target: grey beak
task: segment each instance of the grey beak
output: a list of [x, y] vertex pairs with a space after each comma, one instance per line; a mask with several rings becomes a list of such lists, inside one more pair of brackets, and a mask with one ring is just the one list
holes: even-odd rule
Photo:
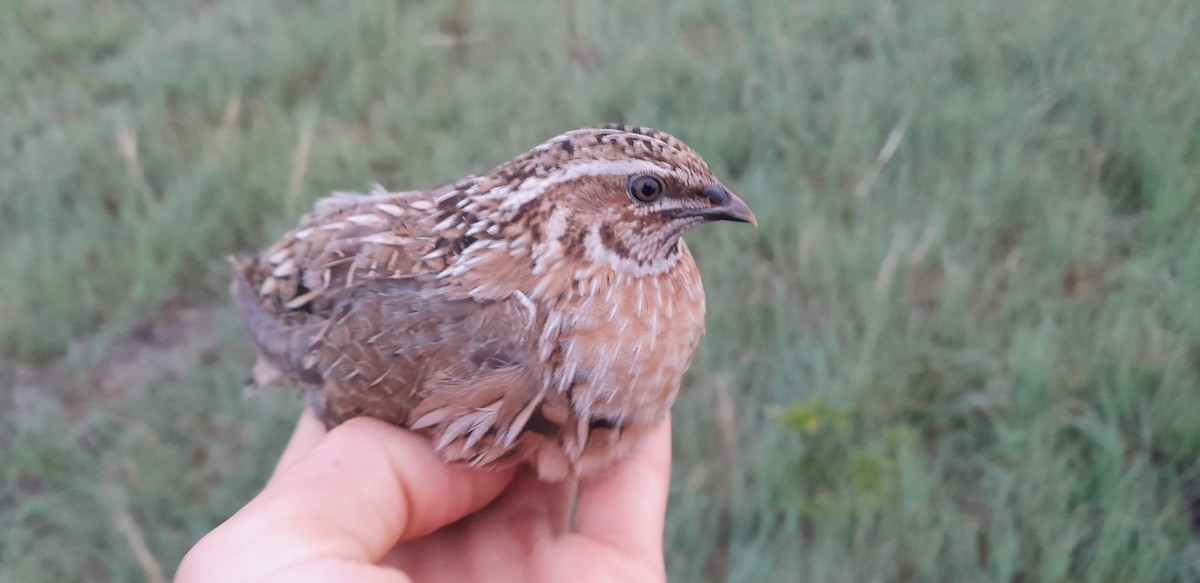
[[724, 220], [749, 223], [757, 227], [757, 219], [747, 204], [722, 185], [718, 184], [705, 189], [702, 193], [714, 206], [701, 209], [688, 209], [681, 212], [679, 216], [699, 216], [709, 221]]

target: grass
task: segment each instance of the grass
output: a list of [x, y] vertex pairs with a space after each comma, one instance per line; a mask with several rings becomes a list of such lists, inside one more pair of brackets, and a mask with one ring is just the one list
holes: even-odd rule
[[269, 243], [325, 192], [379, 182], [394, 189], [425, 187], [490, 167], [563, 130], [609, 120], [652, 125], [687, 140], [757, 210], [760, 229], [714, 227], [690, 236], [710, 297], [709, 332], [675, 410], [676, 463], [667, 538], [669, 570], [679, 581], [1200, 581], [1200, 68], [1200, 5], [1190, 0], [861, 0], [554, 3], [447, 0], [338, 3], [272, 0], [0, 0], [0, 331], [0, 581], [167, 578], [191, 543], [254, 495], [279, 452], [300, 403], [291, 395], [241, 396], [252, 354], [227, 297], [224, 256]]

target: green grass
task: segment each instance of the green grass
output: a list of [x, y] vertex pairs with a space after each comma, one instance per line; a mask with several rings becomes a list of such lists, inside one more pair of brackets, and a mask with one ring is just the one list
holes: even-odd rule
[[[0, 0], [0, 486], [0, 580], [140, 580], [159, 567], [167, 577], [191, 543], [253, 496], [280, 450], [300, 402], [288, 393], [245, 399], [239, 390], [253, 357], [226, 294], [226, 254], [254, 249], [277, 236], [326, 191], [380, 183], [392, 188], [426, 187], [490, 167], [559, 132], [606, 120], [652, 125], [685, 139], [757, 210], [761, 228], [713, 227], [690, 235], [709, 294], [709, 332], [675, 411], [676, 460], [668, 533], [668, 567], [678, 581], [1200, 581], [1200, 52], [1200, 5], [1193, 0], [811, 0], [580, 2], [186, 0]], [[891, 136], [895, 155], [879, 157]]]

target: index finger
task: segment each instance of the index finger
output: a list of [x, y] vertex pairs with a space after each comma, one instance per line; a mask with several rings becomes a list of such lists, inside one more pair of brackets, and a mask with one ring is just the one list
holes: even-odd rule
[[633, 556], [644, 557], [655, 562], [661, 562], [664, 527], [671, 467], [671, 424], [669, 417], [640, 441], [628, 455], [606, 474], [580, 484], [574, 528], [578, 533], [601, 541], [623, 550]]
[[315, 447], [327, 433], [323, 424], [308, 407], [304, 407], [295, 429], [278, 461], [275, 469], [268, 481], [274, 481], [278, 475], [294, 464]]
[[254, 500], [206, 537], [210, 541], [198, 555], [237, 565], [240, 560], [252, 565], [255, 557], [271, 556], [277, 564], [294, 564], [316, 558], [336, 558], [373, 564], [398, 542], [425, 535], [484, 506], [503, 490], [514, 472], [475, 469], [443, 461], [426, 438], [375, 419], [355, 418], [330, 431], [315, 447], [281, 471]]

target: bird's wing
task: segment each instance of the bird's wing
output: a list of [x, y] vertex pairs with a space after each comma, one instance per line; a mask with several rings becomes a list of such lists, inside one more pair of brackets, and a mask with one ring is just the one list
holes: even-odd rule
[[432, 193], [382, 193], [369, 196], [340, 194], [317, 202], [314, 212], [304, 217], [299, 226], [257, 256], [246, 261], [232, 260], [234, 271], [234, 295], [240, 304], [245, 328], [264, 356], [266, 367], [278, 372], [267, 379], [256, 379], [260, 384], [273, 380], [321, 385], [306, 359], [312, 348], [312, 340], [330, 321], [339, 300], [361, 283], [381, 279], [426, 279], [436, 267], [420, 259], [427, 254], [424, 248], [435, 243], [420, 235], [421, 208], [433, 204], [427, 199]]
[[357, 415], [370, 415], [432, 433], [451, 458], [470, 459], [478, 451], [503, 452], [493, 442], [512, 444], [531, 420], [546, 434], [558, 425], [545, 423], [543, 413], [566, 418], [567, 396], [546, 394], [547, 371], [534, 349], [544, 315], [520, 293], [489, 300], [447, 296], [437, 276], [464, 247], [453, 229], [430, 230], [430, 208], [436, 204], [436, 192], [326, 200], [293, 231], [253, 260], [235, 264], [235, 289], [246, 328], [265, 360], [284, 379], [319, 387], [323, 417], [332, 425]]
[[[546, 405], [549, 371], [536, 354], [537, 312], [518, 299], [479, 302], [471, 299], [447, 299], [434, 295], [411, 281], [365, 283], [346, 298], [340, 313], [315, 343], [309, 366], [317, 370], [325, 381], [326, 414], [333, 423], [361, 414], [377, 417], [434, 434], [438, 449], [450, 448], [451, 459], [471, 459], [476, 451], [503, 451], [494, 445], [512, 445], [534, 414]], [[557, 393], [548, 397], [556, 404], [566, 407], [566, 396]]]

